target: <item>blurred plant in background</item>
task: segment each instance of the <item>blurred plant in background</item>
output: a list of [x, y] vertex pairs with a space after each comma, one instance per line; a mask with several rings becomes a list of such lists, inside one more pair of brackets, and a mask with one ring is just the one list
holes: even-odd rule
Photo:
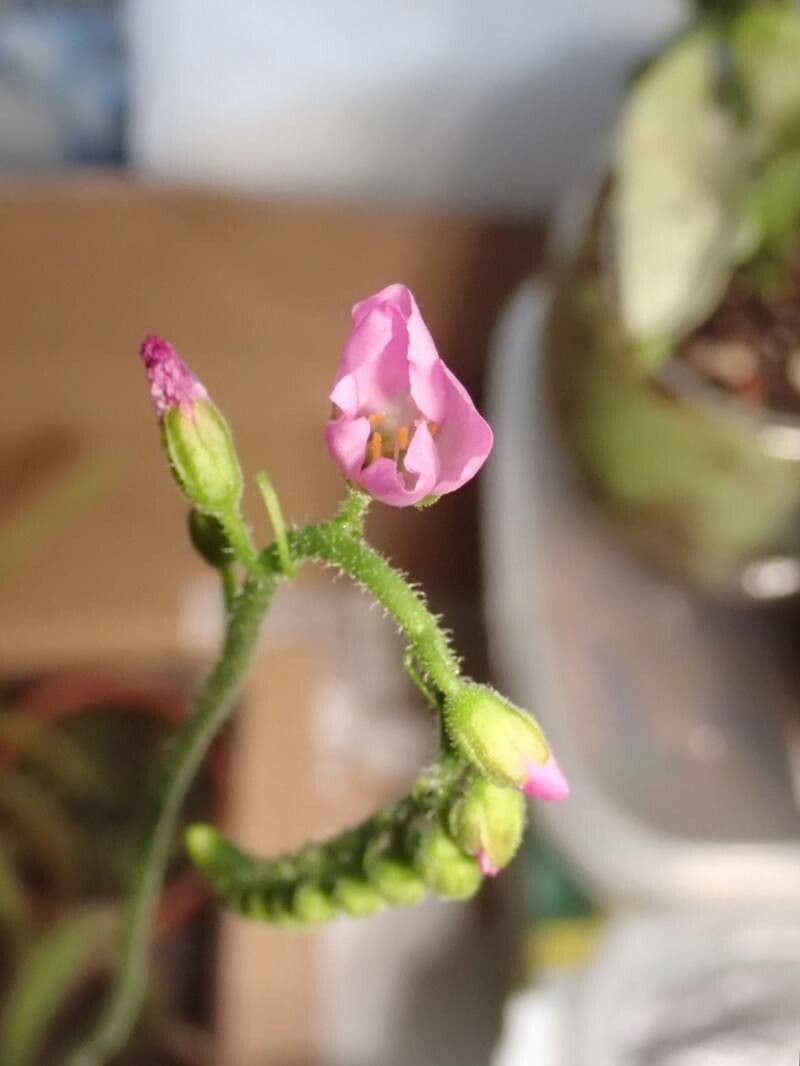
[[699, 17], [644, 69], [630, 89], [617, 128], [607, 172], [579, 224], [577, 244], [561, 251], [560, 276], [549, 324], [548, 369], [559, 418], [573, 452], [601, 498], [640, 548], [700, 586], [726, 598], [774, 598], [800, 589], [796, 513], [800, 499], [798, 423], [800, 412], [800, 57], [800, 11], [794, 4], [775, 2], [701, 5]]
[[[93, 1013], [119, 949], [119, 902], [133, 870], [141, 783], [159, 746], [180, 721], [188, 703], [183, 689], [175, 683], [135, 684], [91, 671], [24, 679], [5, 685], [0, 721], [0, 955], [0, 1063], [10, 1066], [61, 1059], [64, 1033]], [[176, 843], [158, 913], [157, 936], [162, 946], [183, 932], [208, 899], [208, 892], [181, 856]], [[225, 748], [218, 746], [187, 800], [187, 818], [220, 813], [225, 787]], [[167, 1043], [172, 998], [182, 995], [180, 971], [168, 965], [169, 978], [159, 980], [152, 1006], [159, 1025], [145, 1027], [146, 1041], [159, 1028]]]

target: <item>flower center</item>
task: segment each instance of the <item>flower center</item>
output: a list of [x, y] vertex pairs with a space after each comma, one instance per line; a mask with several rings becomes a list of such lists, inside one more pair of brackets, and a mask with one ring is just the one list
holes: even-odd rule
[[[418, 425], [400, 424], [388, 414], [378, 413], [369, 416], [371, 431], [366, 447], [364, 468], [381, 457], [391, 458], [398, 466], [402, 461]], [[427, 424], [429, 431], [434, 438], [438, 432], [440, 426], [430, 420]]]

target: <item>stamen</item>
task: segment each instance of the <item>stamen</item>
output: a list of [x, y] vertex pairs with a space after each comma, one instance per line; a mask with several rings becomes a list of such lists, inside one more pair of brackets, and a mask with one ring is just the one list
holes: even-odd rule
[[368, 421], [373, 429], [377, 429], [383, 423], [384, 419], [384, 415], [378, 413], [374, 413], [368, 417]]
[[440, 428], [439, 424], [433, 421], [427, 423], [429, 432], [432, 438], [435, 438], [439, 432]]
[[367, 450], [367, 462], [370, 463], [380, 458], [382, 454], [383, 443], [381, 434], [377, 432], [373, 432], [370, 437]]
[[409, 445], [410, 433], [408, 426], [401, 426], [395, 431], [394, 456], [396, 462], [400, 452], [406, 451]]

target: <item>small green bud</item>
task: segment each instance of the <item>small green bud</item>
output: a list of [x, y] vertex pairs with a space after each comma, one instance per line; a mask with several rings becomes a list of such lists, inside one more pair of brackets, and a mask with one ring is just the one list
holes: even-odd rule
[[242, 493], [242, 476], [229, 428], [222, 415], [210, 400], [201, 399], [195, 401], [188, 410], [183, 405], [167, 408], [162, 420], [163, 441], [176, 481], [187, 498], [200, 510], [219, 513], [229, 510], [237, 505]]
[[375, 888], [368, 883], [351, 876], [341, 876], [335, 882], [332, 895], [334, 903], [346, 913], [353, 917], [362, 917], [370, 915], [381, 909], [384, 904], [384, 900]]
[[203, 513], [193, 508], [189, 512], [188, 521], [189, 535], [194, 548], [207, 564], [216, 569], [222, 569], [233, 561], [234, 555], [228, 538], [222, 525], [217, 518], [210, 514]]
[[475, 859], [465, 853], [439, 824], [427, 824], [422, 829], [412, 828], [411, 832], [414, 843], [414, 868], [427, 886], [436, 894], [449, 899], [462, 900], [470, 898], [478, 889], [482, 880], [481, 872]]
[[426, 892], [425, 884], [416, 872], [399, 855], [393, 852], [391, 837], [388, 832], [380, 834], [369, 843], [364, 858], [364, 868], [370, 882], [380, 894], [390, 905], [402, 907], [414, 905], [422, 900]]
[[520, 844], [525, 826], [525, 804], [522, 794], [514, 788], [499, 784], [481, 775], [476, 775], [470, 781], [450, 811], [449, 826], [454, 839], [467, 851], [475, 857], [484, 875], [493, 876], [512, 859]]
[[296, 919], [305, 924], [317, 924], [330, 920], [336, 916], [336, 908], [329, 895], [317, 884], [311, 881], [304, 881], [299, 884], [294, 892], [292, 903], [292, 912]]
[[269, 900], [267, 904], [267, 915], [266, 920], [269, 924], [286, 929], [292, 929], [296, 928], [301, 924], [288, 902], [284, 900]]
[[486, 686], [468, 683], [461, 686], [455, 694], [447, 697], [444, 707], [445, 722], [451, 740], [461, 754], [487, 776], [520, 789], [527, 794], [553, 800], [564, 799], [570, 790], [550, 750], [541, 729], [533, 718]]

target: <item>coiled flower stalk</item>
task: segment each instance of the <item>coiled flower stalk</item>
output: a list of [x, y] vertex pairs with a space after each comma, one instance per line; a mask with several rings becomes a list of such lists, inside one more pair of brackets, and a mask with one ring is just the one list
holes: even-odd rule
[[[260, 859], [245, 853], [212, 826], [198, 823], [186, 831], [188, 853], [226, 906], [247, 918], [287, 927], [325, 922], [340, 912], [356, 918], [370, 915], [385, 905], [406, 906], [419, 902], [428, 891], [446, 899], [465, 900], [476, 893], [485, 874], [494, 874], [513, 857], [524, 831], [525, 810], [521, 795], [511, 787], [495, 785], [456, 756], [444, 754], [419, 777], [409, 795], [326, 842], [307, 845], [296, 852], [273, 859]], [[502, 841], [500, 854], [492, 862], [486, 857], [494, 841], [476, 841], [474, 819], [464, 815], [488, 784], [495, 809], [494, 838]]]
[[187, 833], [188, 852], [224, 904], [243, 916], [286, 927], [308, 926], [344, 914], [363, 917], [386, 905], [409, 906], [430, 892], [449, 899], [466, 899], [512, 858], [522, 835], [526, 816], [522, 793], [552, 800], [566, 796], [567, 784], [536, 721], [489, 688], [464, 677], [449, 637], [417, 588], [364, 540], [364, 518], [372, 498], [394, 506], [425, 506], [473, 478], [491, 450], [492, 434], [462, 385], [440, 359], [411, 294], [402, 286], [391, 286], [353, 308], [353, 326], [331, 396], [334, 412], [326, 433], [328, 448], [349, 483], [348, 496], [332, 520], [288, 530], [277, 497], [265, 473], [256, 478], [276, 539], [259, 553], [241, 509], [243, 478], [228, 426], [201, 383], [168, 342], [149, 336], [141, 350], [171, 472], [191, 506], [190, 535], [201, 557], [219, 572], [226, 611], [225, 635], [218, 659], [173, 738], [148, 796], [124, 922], [119, 963], [110, 997], [91, 1034], [69, 1059], [69, 1066], [100, 1066], [123, 1047], [135, 1025], [147, 988], [150, 931], [180, 807], [211, 742], [230, 717], [256, 646], [260, 625], [280, 582], [291, 580], [305, 561], [329, 566], [359, 585], [394, 619], [406, 644], [405, 668], [437, 715], [442, 732], [439, 756], [403, 798], [330, 839], [273, 859], [250, 856], [211, 825], [194, 825]]

